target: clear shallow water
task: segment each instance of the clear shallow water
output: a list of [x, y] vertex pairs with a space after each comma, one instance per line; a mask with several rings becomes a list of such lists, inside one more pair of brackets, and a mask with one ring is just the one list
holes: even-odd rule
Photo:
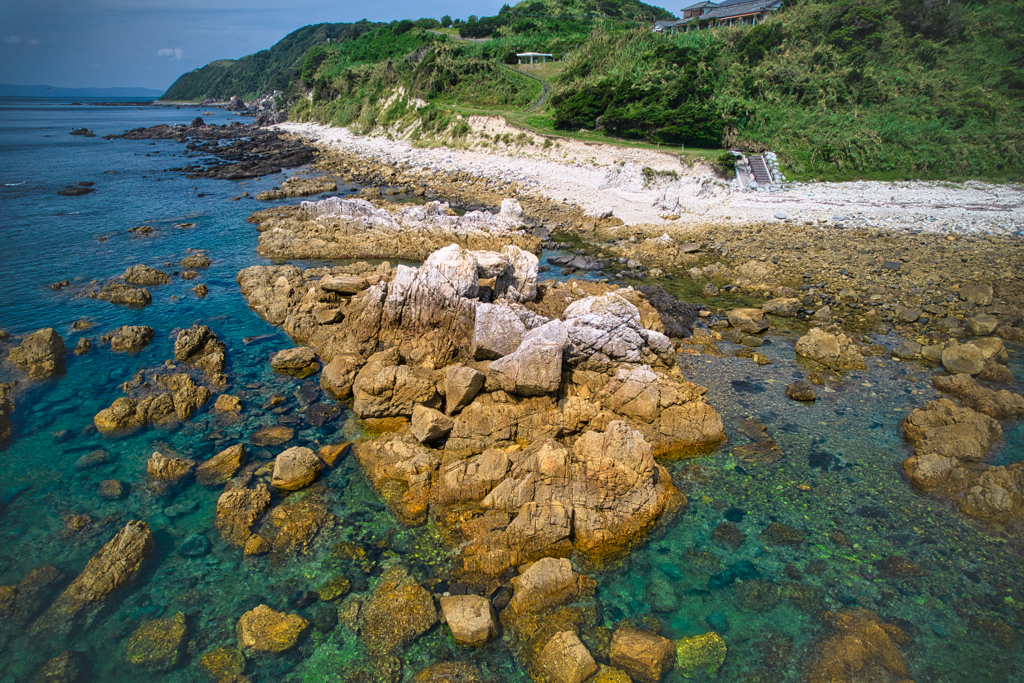
[[[248, 310], [234, 280], [239, 268], [267, 261], [255, 254], [257, 232], [243, 220], [262, 203], [231, 197], [280, 184], [281, 176], [243, 182], [186, 179], [162, 169], [184, 165], [183, 146], [172, 142], [102, 141], [100, 136], [143, 125], [185, 122], [202, 113], [194, 110], [76, 107], [0, 99], [0, 232], [6, 248], [0, 254], [5, 279], [0, 327], [18, 335], [53, 325], [71, 349], [83, 334], [93, 340], [94, 350], [84, 357], [69, 356], [66, 377], [27, 388], [16, 396], [15, 439], [0, 452], [0, 584], [15, 584], [36, 567], [53, 563], [66, 574], [59, 591], [129, 518], [148, 521], [155, 533], [156, 551], [134, 583], [111, 600], [93, 627], [66, 643], [10, 637], [0, 656], [0, 681], [29, 680], [43, 660], [69, 646], [86, 653], [97, 681], [145, 680], [154, 677], [125, 664], [124, 643], [143, 621], [184, 612], [190, 641], [179, 668], [158, 677], [176, 682], [209, 680], [195, 665], [204, 652], [233, 642], [238, 616], [260, 603], [301, 613], [318, 623], [308, 639], [285, 657], [249, 661], [246, 671], [256, 680], [338, 680], [368, 665], [352, 632], [331, 622], [332, 607], [319, 602], [299, 609], [293, 598], [341, 574], [363, 591], [386, 566], [402, 563], [423, 580], [444, 574], [445, 560], [431, 529], [404, 530], [396, 525], [349, 458], [305, 496], [319, 501], [338, 519], [305, 557], [276, 564], [270, 557], [244, 559], [212, 529], [218, 490], [192, 485], [176, 494], [158, 495], [148, 490], [145, 463], [154, 449], [202, 460], [264, 426], [284, 421], [298, 431], [292, 446], [334, 443], [360, 434], [347, 411], [318, 428], [304, 422], [307, 405], [328, 401], [306, 382], [270, 373], [268, 355], [291, 342]], [[849, 374], [810, 407], [784, 398], [784, 385], [806, 372], [793, 359], [792, 334], [784, 333], [758, 349], [773, 361], [763, 368], [746, 359], [679, 356], [687, 376], [704, 387], [726, 421], [730, 442], [715, 454], [669, 467], [691, 502], [621, 564], [599, 575], [600, 624], [656, 617], [664, 635], [673, 639], [717, 629], [731, 648], [719, 680], [798, 680], [807, 649], [823, 630], [815, 612], [863, 606], [901, 624], [914, 640], [905, 650], [916, 681], [1010, 681], [1019, 679], [1020, 644], [999, 645], [984, 624], [999, 622], [1020, 640], [1020, 546], [964, 520], [956, 510], [913, 493], [899, 468], [907, 453], [896, 425], [910, 410], [935, 397], [928, 372], [914, 364], [872, 360], [867, 372]], [[150, 430], [112, 441], [89, 432], [93, 415], [120, 395], [120, 383], [172, 356], [174, 332], [195, 323], [208, 324], [227, 345], [229, 392], [242, 398], [244, 412], [237, 421], [207, 411], [175, 431]], [[76, 286], [117, 275], [136, 262], [171, 271], [189, 248], [206, 248], [214, 264], [196, 279], [151, 288], [153, 305], [137, 311], [74, 295]], [[456, 648], [443, 627], [435, 627], [407, 652], [406, 676], [435, 660], [473, 660], [501, 681], [527, 680], [500, 640], [472, 653]], [[737, 455], [743, 419], [762, 421], [785, 455], [775, 463], [750, 464]], [[151, 324], [157, 338], [138, 355], [114, 354], [98, 338], [121, 324]], [[912, 560], [928, 571], [923, 577], [882, 578], [873, 562], [895, 555]], [[774, 521], [806, 532], [805, 540], [793, 547], [766, 543], [759, 535]], [[1006, 441], [995, 457], [1003, 464], [1021, 459], [1024, 440], [1020, 424], [1006, 424]], [[128, 498], [111, 503], [97, 495], [101, 480], [116, 478], [129, 484]], [[712, 532], [727, 519], [745, 536], [734, 550], [712, 539]], [[94, 469], [76, 470], [77, 458], [97, 448], [107, 449], [113, 460]], [[356, 564], [331, 552], [343, 540], [367, 548], [369, 560]], [[211, 550], [198, 558], [182, 555], [185, 540], [198, 532], [208, 538]], [[59, 198], [57, 189], [82, 180], [96, 181], [97, 193]], [[286, 446], [248, 449], [250, 460], [267, 461]], [[156, 232], [136, 240], [126, 229], [150, 221]], [[274, 392], [286, 398], [275, 412], [261, 408]], [[97, 138], [69, 136], [72, 126], [94, 129]], [[1011, 368], [1024, 378], [1020, 349], [1014, 348]], [[76, 333], [70, 324], [85, 317], [96, 326]], [[49, 283], [70, 279], [73, 287], [53, 293]], [[211, 290], [202, 301], [190, 289], [201, 282]], [[219, 110], [206, 121], [232, 120]]]

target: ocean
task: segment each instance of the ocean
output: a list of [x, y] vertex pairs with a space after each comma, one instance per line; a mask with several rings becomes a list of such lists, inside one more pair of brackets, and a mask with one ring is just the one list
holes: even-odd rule
[[[222, 541], [213, 525], [220, 489], [193, 485], [167, 491], [149, 484], [145, 463], [154, 451], [202, 461], [265, 426], [283, 424], [296, 430], [290, 443], [270, 448], [247, 445], [249, 460], [268, 462], [288, 445], [313, 447], [361, 438], [365, 431], [343, 404], [335, 418], [318, 425], [305, 418], [310, 405], [335, 405], [313, 378], [295, 379], [273, 373], [267, 361], [273, 352], [293, 345], [285, 334], [250, 311], [234, 279], [241, 268], [271, 262], [256, 253], [257, 231], [245, 218], [267, 204], [244, 197], [275, 186], [293, 172], [246, 181], [192, 180], [167, 169], [188, 163], [181, 143], [101, 139], [135, 127], [188, 122], [199, 115], [212, 124], [240, 120], [218, 109], [72, 105], [67, 101], [0, 98], [0, 268], [5, 280], [0, 301], [0, 328], [17, 337], [48, 326], [60, 332], [69, 351], [65, 376], [20, 386], [15, 395], [14, 434], [0, 452], [0, 585], [15, 587], [39, 567], [54, 566], [60, 575], [35, 594], [28, 583], [1, 596], [0, 639], [0, 681], [30, 681], [50, 658], [71, 650], [85, 681], [211, 681], [200, 662], [207, 652], [236, 645], [236, 624], [243, 613], [261, 604], [305, 616], [313, 626], [299, 646], [283, 655], [250, 657], [243, 670], [253, 681], [354, 681], [374, 667], [338, 605], [319, 600], [316, 591], [335, 578], [348, 578], [353, 594], [369, 593], [388, 568], [401, 565], [438, 593], [446, 589], [448, 556], [433, 525], [408, 530], [397, 524], [351, 457], [326, 473], [314, 496], [335, 518], [299, 557], [249, 556]], [[588, 606], [588, 646], [626, 621], [654, 629], [672, 640], [717, 631], [730, 649], [717, 678], [728, 681], [798, 681], [826, 626], [828, 612], [869, 609], [910, 636], [903, 651], [915, 682], [1021, 681], [1022, 577], [1021, 540], [968, 520], [950, 506], [913, 492], [900, 467], [909, 450], [900, 437], [899, 421], [936, 396], [928, 372], [916, 364], [879, 358], [823, 388], [813, 406], [786, 399], [784, 385], [807, 374], [792, 352], [799, 329], [781, 327], [757, 350], [772, 361], [763, 367], [743, 358], [679, 357], [685, 377], [708, 388], [708, 401], [725, 417], [730, 442], [709, 456], [666, 464], [690, 505], [664, 522], [623, 561], [595, 572], [597, 605]], [[207, 324], [227, 346], [228, 393], [240, 397], [244, 412], [236, 418], [206, 408], [181, 426], [106, 439], [91, 428], [93, 416], [117, 398], [136, 373], [171, 360], [176, 332], [195, 324]], [[134, 581], [111, 596], [98, 613], [68, 629], [45, 629], [52, 601], [129, 519], [146, 521], [154, 532], [155, 550]], [[458, 647], [444, 626], [438, 624], [403, 652], [402, 681], [436, 661], [472, 661], [493, 681], [530, 680], [501, 637], [474, 651]], [[140, 263], [173, 273], [171, 283], [152, 287], [153, 304], [137, 310], [78, 295], [94, 281], [103, 282]], [[132, 663], [132, 638], [141, 625], [182, 614], [187, 635], [166, 666], [155, 672]], [[127, 324], [153, 326], [156, 338], [138, 354], [115, 353], [100, 337]], [[751, 423], [764, 424], [783, 454], [773, 462], [746, 457], [736, 446], [750, 441]], [[1024, 459], [1024, 435], [1019, 422], [1009, 424], [993, 458], [1002, 465]], [[192, 281], [180, 278], [180, 259], [204, 249], [213, 264]], [[95, 193], [73, 197], [58, 196], [58, 189], [84, 181], [95, 183]], [[101, 482], [119, 480], [127, 493], [117, 501], [101, 497]], [[1011, 346], [1011, 370], [1024, 378], [1021, 347]], [[69, 352], [85, 336], [94, 347], [82, 357]], [[893, 576], [894, 557], [918, 569]], [[94, 130], [96, 137], [71, 136], [72, 127]], [[128, 231], [143, 224], [154, 229], [147, 237]], [[210, 291], [202, 299], [192, 289], [201, 283]], [[15, 376], [5, 362], [0, 382]], [[82, 459], [100, 449], [105, 458]], [[675, 670], [665, 680], [684, 680]]]

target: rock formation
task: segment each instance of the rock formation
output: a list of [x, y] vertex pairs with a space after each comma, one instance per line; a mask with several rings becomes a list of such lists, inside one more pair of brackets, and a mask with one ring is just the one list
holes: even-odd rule
[[48, 379], [63, 374], [65, 370], [65, 347], [63, 339], [53, 328], [46, 328], [25, 336], [20, 345], [11, 350], [9, 354], [9, 360], [23, 370], [33, 379]]

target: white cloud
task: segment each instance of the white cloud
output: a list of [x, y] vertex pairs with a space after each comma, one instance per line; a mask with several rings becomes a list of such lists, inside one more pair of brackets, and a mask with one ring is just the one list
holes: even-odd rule
[[42, 42], [38, 39], [30, 39], [26, 42], [28, 46], [36, 46], [40, 44]]
[[21, 37], [13, 35], [4, 40], [5, 43], [10, 44], [17, 44], [21, 42]]
[[183, 58], [183, 49], [179, 47], [177, 48], [160, 48], [155, 54], [156, 56], [161, 57], [173, 58], [179, 61]]

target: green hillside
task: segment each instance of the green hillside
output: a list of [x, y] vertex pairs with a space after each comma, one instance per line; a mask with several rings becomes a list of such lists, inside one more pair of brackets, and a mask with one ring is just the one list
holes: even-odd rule
[[217, 60], [199, 69], [184, 74], [174, 82], [161, 99], [175, 101], [200, 101], [209, 97], [226, 99], [236, 95], [248, 100], [277, 90], [286, 91], [299, 73], [299, 69], [308, 51], [316, 45], [351, 40], [375, 28], [378, 24], [363, 21], [355, 23], [329, 23], [306, 26], [289, 34], [271, 48], [236, 60]]

